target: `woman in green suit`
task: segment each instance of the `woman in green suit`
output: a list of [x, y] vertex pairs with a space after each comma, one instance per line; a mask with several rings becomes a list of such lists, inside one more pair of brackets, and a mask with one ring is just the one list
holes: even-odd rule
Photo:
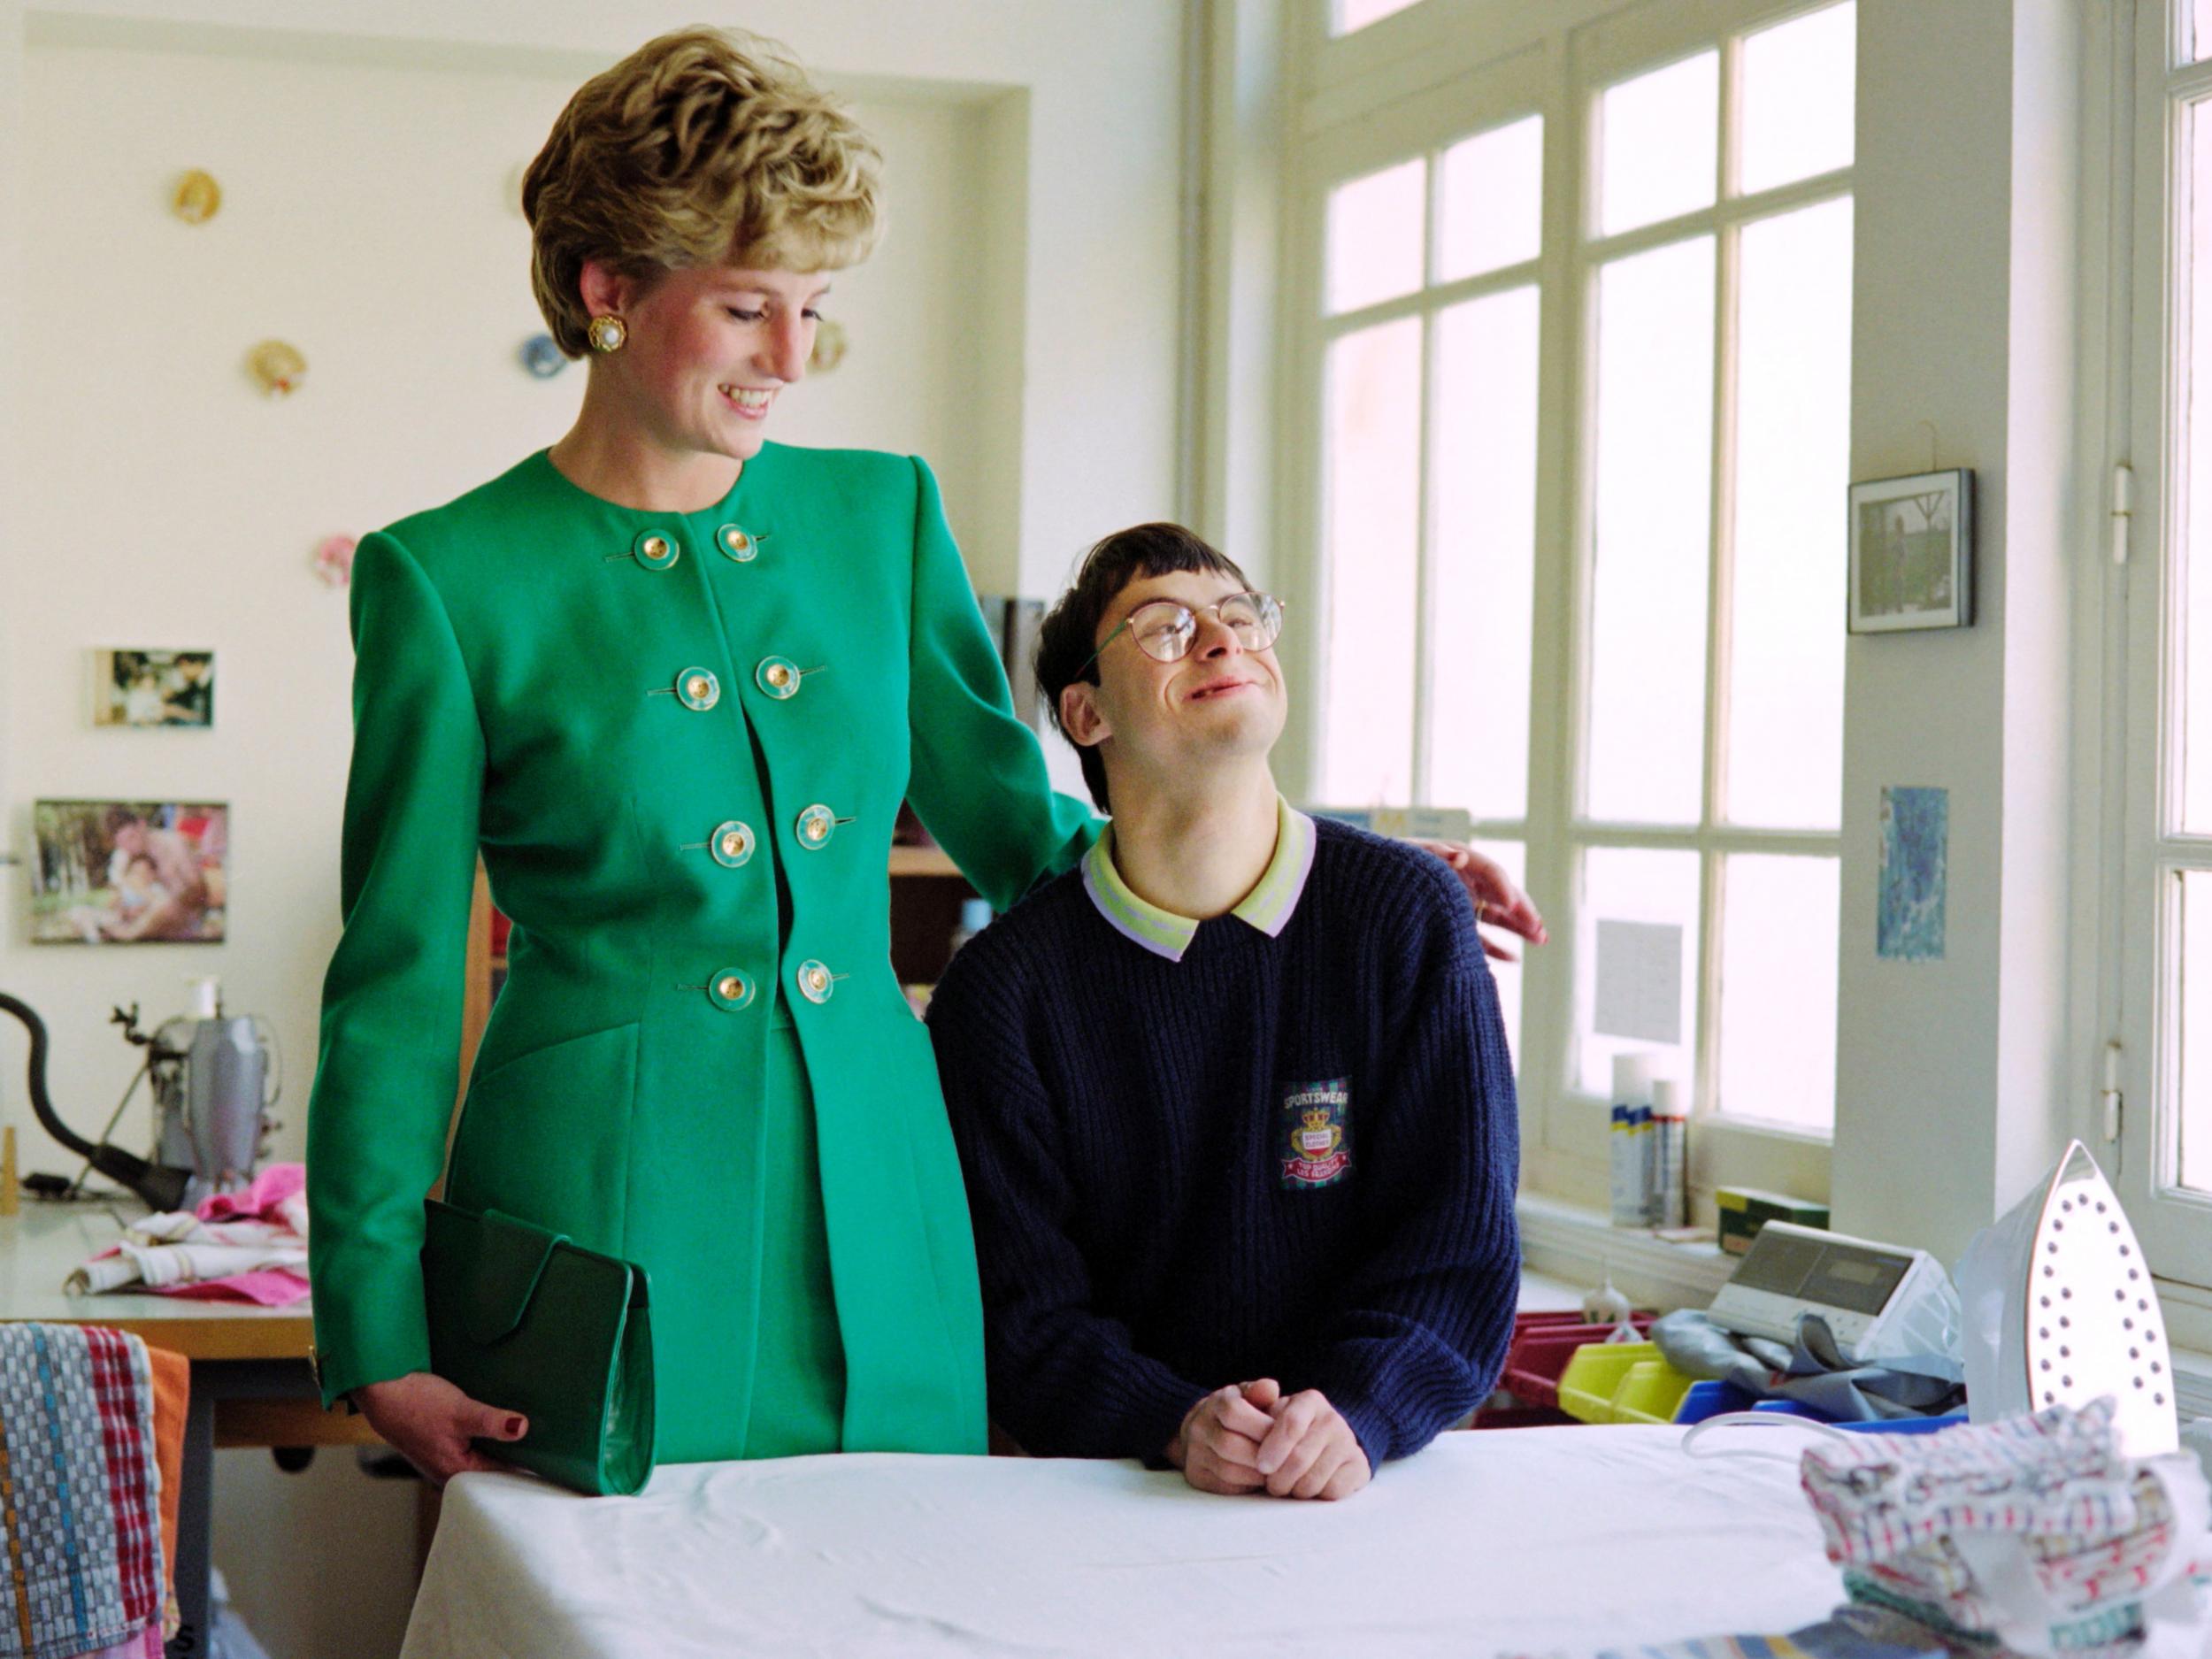
[[[328, 973], [308, 1144], [316, 1347], [325, 1401], [349, 1398], [433, 1480], [488, 1464], [470, 1440], [520, 1439], [523, 1419], [430, 1373], [420, 1268], [424, 1196], [444, 1167], [451, 1202], [519, 1216], [646, 1268], [651, 1286], [660, 1460], [754, 1457], [835, 1450], [981, 1451], [986, 1430], [979, 1304], [967, 1210], [926, 1036], [889, 967], [887, 865], [894, 819], [905, 798], [995, 907], [1080, 858], [1097, 832], [1087, 809], [1050, 791], [1036, 741], [1017, 718], [926, 465], [911, 457], [766, 444], [775, 400], [803, 375], [829, 272], [864, 257], [877, 233], [877, 157], [866, 140], [787, 63], [710, 30], [657, 39], [578, 91], [525, 179], [537, 297], [557, 344], [591, 366], [578, 423], [556, 444], [457, 500], [365, 538], [354, 563], [355, 745], [343, 829], [344, 933]], [[457, 1077], [458, 990], [476, 859], [512, 926], [509, 978], [484, 1035], [448, 1164], [444, 1136]], [[1494, 919], [1534, 934], [1541, 924], [1494, 865], [1455, 856]]]
[[592, 365], [580, 417], [559, 443], [456, 501], [364, 539], [353, 571], [356, 738], [343, 832], [344, 932], [327, 976], [309, 1149], [315, 1331], [325, 1399], [348, 1396], [433, 1479], [486, 1464], [470, 1438], [518, 1439], [527, 1425], [430, 1374], [419, 1264], [424, 1195], [440, 1172], [456, 1079], [460, 973], [477, 856], [512, 927], [510, 976], [485, 1033], [450, 1157], [448, 1198], [519, 1216], [645, 1266], [651, 1284], [663, 1462], [852, 1449], [981, 1451], [985, 1432], [979, 1311], [967, 1214], [928, 1041], [890, 971], [886, 871], [902, 797], [996, 906], [1079, 857], [1094, 833], [1087, 810], [1050, 791], [1037, 742], [1017, 718], [926, 464], [887, 454], [791, 449], [763, 441], [775, 400], [803, 374], [830, 270], [863, 257], [877, 233], [877, 157], [865, 139], [787, 62], [708, 30], [661, 38], [579, 90], [526, 177], [536, 292], [556, 342]]

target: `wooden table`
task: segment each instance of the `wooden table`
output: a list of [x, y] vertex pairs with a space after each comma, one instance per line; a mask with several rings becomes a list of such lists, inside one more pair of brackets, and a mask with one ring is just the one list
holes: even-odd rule
[[306, 1300], [278, 1309], [123, 1293], [72, 1296], [61, 1288], [72, 1270], [118, 1240], [123, 1227], [144, 1211], [136, 1202], [46, 1204], [26, 1199], [19, 1215], [0, 1217], [0, 1319], [95, 1325], [133, 1333], [150, 1345], [181, 1354], [191, 1362], [191, 1391], [184, 1445], [175, 1585], [183, 1623], [166, 1649], [171, 1659], [207, 1652], [214, 1448], [376, 1444], [361, 1417], [322, 1410], [308, 1361], [313, 1325]]

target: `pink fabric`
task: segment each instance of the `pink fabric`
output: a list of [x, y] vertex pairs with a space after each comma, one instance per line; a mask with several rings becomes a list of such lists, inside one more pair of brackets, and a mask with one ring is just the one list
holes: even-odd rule
[[[304, 1165], [299, 1163], [283, 1163], [269, 1165], [243, 1189], [211, 1195], [199, 1204], [196, 1213], [203, 1222], [262, 1220], [299, 1227], [303, 1222]], [[311, 1293], [305, 1276], [288, 1268], [268, 1268], [168, 1287], [158, 1293], [181, 1299], [242, 1302], [278, 1308], [304, 1298]]]
[[203, 1201], [196, 1211], [200, 1220], [211, 1222], [243, 1219], [284, 1220], [279, 1210], [285, 1202], [303, 1192], [305, 1166], [301, 1163], [286, 1163], [269, 1165], [244, 1188], [235, 1192], [217, 1194]]
[[310, 1294], [310, 1282], [302, 1275], [288, 1269], [270, 1267], [211, 1280], [184, 1283], [155, 1293], [180, 1299], [242, 1302], [270, 1307], [285, 1306]]

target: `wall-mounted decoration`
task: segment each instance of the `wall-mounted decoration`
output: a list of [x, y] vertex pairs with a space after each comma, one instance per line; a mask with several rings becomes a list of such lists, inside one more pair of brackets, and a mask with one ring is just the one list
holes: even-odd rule
[[151, 727], [207, 727], [212, 725], [215, 678], [214, 653], [211, 650], [103, 649], [93, 651], [93, 721], [96, 726]]
[[569, 360], [549, 334], [540, 333], [527, 338], [520, 349], [519, 357], [524, 366], [536, 379], [552, 379], [569, 365]]
[[1879, 821], [1881, 839], [1877, 947], [1878, 956], [1901, 961], [1939, 961], [1945, 956], [1947, 878], [1947, 790], [1942, 787], [1883, 787]]
[[32, 810], [37, 851], [33, 877], [31, 937], [34, 942], [92, 943], [130, 942], [212, 943], [224, 940], [227, 901], [227, 806], [224, 803], [37, 801]]
[[824, 374], [834, 370], [844, 358], [849, 344], [848, 333], [841, 324], [833, 319], [825, 319], [819, 322], [809, 364], [810, 372]]
[[221, 207], [222, 193], [219, 184], [211, 175], [203, 170], [192, 169], [181, 174], [175, 183], [172, 196], [172, 211], [180, 219], [191, 225], [204, 224], [216, 216]]
[[1965, 627], [1972, 623], [1972, 474], [1970, 469], [1957, 469], [1855, 484], [1850, 487], [1848, 628], [1854, 634]]
[[248, 353], [248, 369], [265, 394], [273, 398], [285, 398], [296, 390], [303, 378], [307, 366], [305, 357], [297, 349], [282, 341], [272, 340], [258, 343]]
[[326, 537], [317, 547], [313, 562], [317, 572], [327, 586], [336, 588], [345, 588], [349, 583], [351, 568], [357, 545], [357, 539], [342, 533]]

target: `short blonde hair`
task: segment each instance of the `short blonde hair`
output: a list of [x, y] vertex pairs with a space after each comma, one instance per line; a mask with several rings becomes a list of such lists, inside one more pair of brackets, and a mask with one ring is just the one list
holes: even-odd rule
[[879, 154], [870, 139], [777, 48], [755, 37], [697, 27], [658, 37], [583, 85], [570, 100], [523, 179], [523, 209], [533, 227], [533, 290], [556, 343], [572, 358], [585, 356], [589, 320], [578, 287], [585, 261], [595, 259], [623, 273], [649, 280], [672, 270], [742, 259], [748, 265], [803, 272], [845, 267], [867, 257], [880, 233]]

